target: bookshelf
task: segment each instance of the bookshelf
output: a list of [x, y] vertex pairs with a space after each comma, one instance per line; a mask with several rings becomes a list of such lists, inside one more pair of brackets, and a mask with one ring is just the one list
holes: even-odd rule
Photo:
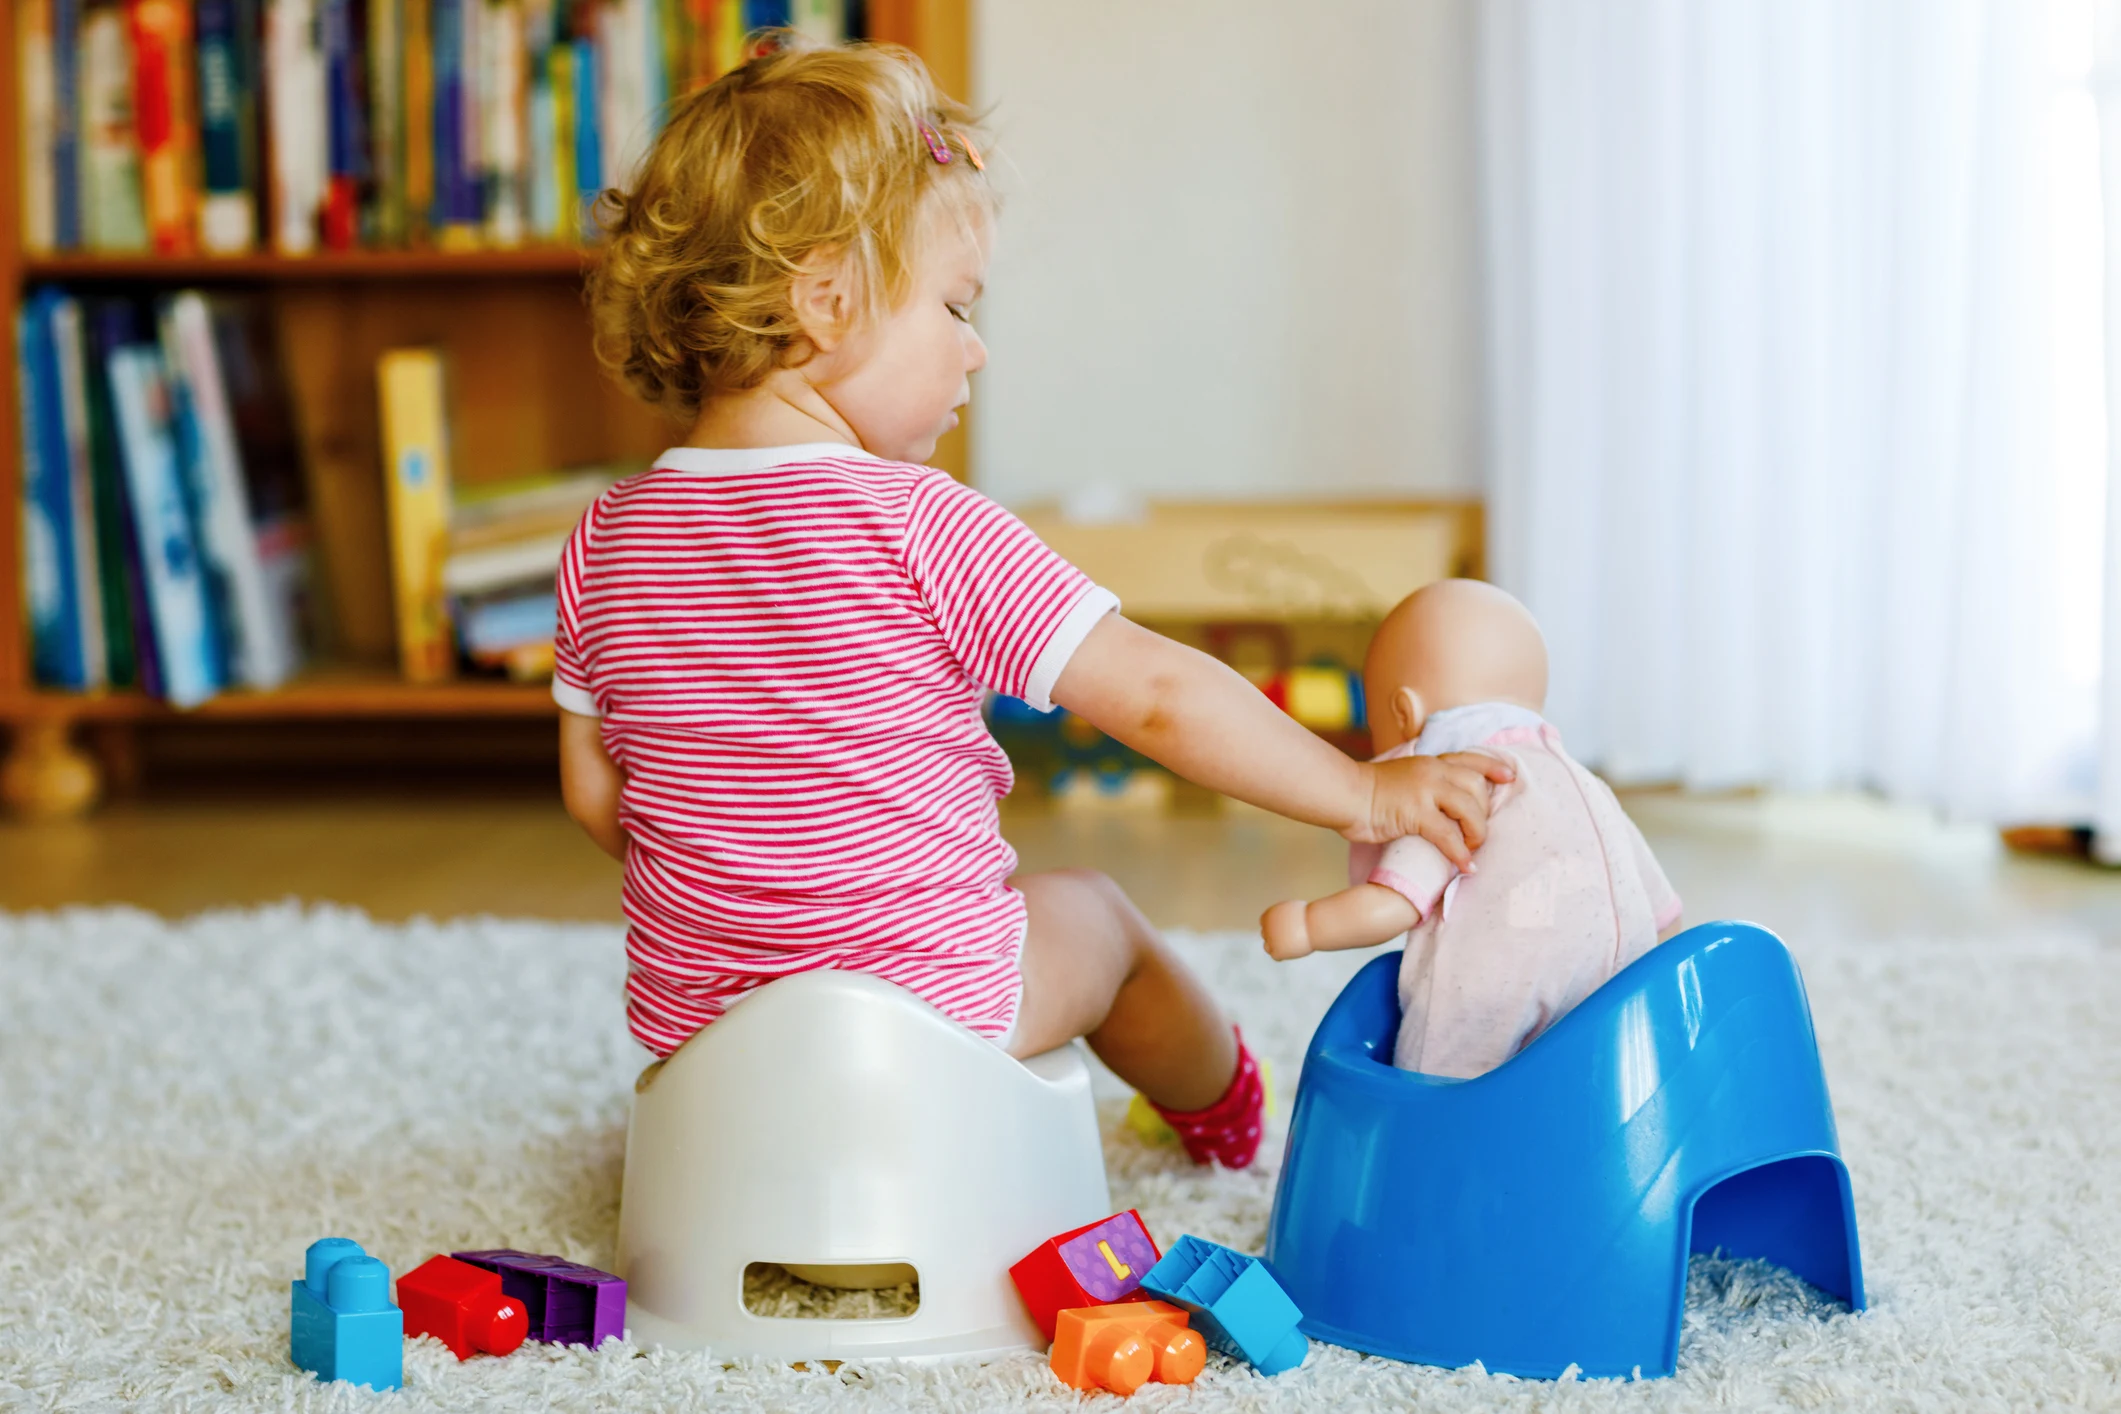
[[[308, 256], [25, 256], [21, 232], [16, 35], [11, 16], [0, 28], [0, 313], [11, 336], [25, 287], [41, 282], [110, 289], [236, 288], [261, 294], [277, 325], [303, 453], [329, 641], [323, 658], [285, 687], [269, 692], [231, 691], [182, 713], [138, 692], [64, 693], [35, 686], [21, 593], [21, 448], [15, 358], [0, 356], [0, 586], [0, 725], [8, 737], [0, 768], [0, 803], [17, 813], [55, 818], [88, 809], [100, 791], [102, 765], [76, 742], [77, 727], [94, 726], [98, 750], [122, 762], [132, 749], [126, 733], [148, 722], [498, 719], [553, 716], [547, 689], [479, 679], [416, 687], [397, 679], [390, 611], [375, 381], [376, 358], [385, 348], [422, 343], [442, 346], [452, 362], [453, 474], [467, 487], [555, 466], [606, 461], [644, 461], [673, 440], [671, 425], [600, 373], [591, 354], [580, 282], [593, 250], [531, 247], [458, 253], [435, 250], [324, 252]], [[915, 50], [954, 95], [969, 95], [969, 0], [867, 0], [868, 34]], [[935, 463], [961, 476], [966, 472], [963, 427], [938, 450]]]

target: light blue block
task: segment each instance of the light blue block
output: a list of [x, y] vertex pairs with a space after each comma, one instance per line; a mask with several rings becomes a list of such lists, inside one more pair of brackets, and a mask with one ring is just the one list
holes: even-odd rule
[[1490, 1372], [1554, 1378], [1573, 1366], [1586, 1377], [1670, 1374], [1676, 1366], [1689, 1255], [1705, 1251], [1775, 1262], [1856, 1310], [1865, 1303], [1853, 1202], [1800, 975], [1779, 938], [1750, 924], [1710, 923], [1688, 930], [1637, 959], [1503, 1066], [1470, 1081], [1430, 1077], [1391, 1066], [1399, 1018], [1397, 953], [1375, 959], [1347, 985], [1316, 1031], [1306, 1057], [1268, 1231], [1266, 1260], [1303, 1311], [1307, 1335], [1375, 1355], [1454, 1368], [1481, 1361]]
[[321, 1381], [343, 1381], [380, 1390], [402, 1388], [403, 1315], [389, 1300], [389, 1273], [384, 1263], [366, 1255], [358, 1245], [345, 1238], [326, 1238], [310, 1245], [305, 1258], [305, 1277], [291, 1283], [290, 1358], [296, 1366], [316, 1373]]
[[1188, 1310], [1194, 1326], [1210, 1346], [1233, 1358], [1244, 1359], [1269, 1377], [1300, 1365], [1308, 1353], [1308, 1341], [1298, 1328], [1302, 1313], [1261, 1260], [1192, 1236], [1183, 1236], [1144, 1278], [1140, 1289]]

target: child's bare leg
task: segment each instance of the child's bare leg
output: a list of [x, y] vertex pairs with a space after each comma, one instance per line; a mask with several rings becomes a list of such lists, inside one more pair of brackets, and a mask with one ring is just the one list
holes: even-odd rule
[[1171, 1110], [1197, 1110], [1214, 1104], [1227, 1092], [1237, 1068], [1237, 1048], [1231, 1025], [1200, 981], [1189, 971], [1128, 898], [1109, 878], [1091, 871], [1060, 871], [1019, 876], [1010, 882], [1027, 900], [1029, 919], [1022, 959], [1024, 993], [1010, 1052], [1020, 1058], [1035, 1055], [1082, 1035], [1112, 1071], [1154, 1102]]

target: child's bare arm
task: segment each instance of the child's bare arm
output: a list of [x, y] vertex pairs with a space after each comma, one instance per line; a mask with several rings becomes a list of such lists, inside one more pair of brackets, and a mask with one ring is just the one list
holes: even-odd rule
[[565, 809], [603, 851], [623, 862], [627, 840], [619, 821], [619, 800], [624, 775], [604, 750], [599, 720], [563, 710], [560, 715], [561, 780]]
[[1076, 650], [1054, 687], [1052, 698], [1115, 738], [1196, 783], [1295, 819], [1331, 828], [1354, 840], [1381, 841], [1418, 833], [1462, 868], [1485, 837], [1489, 782], [1513, 779], [1510, 766], [1494, 757], [1470, 754], [1408, 758], [1372, 764], [1352, 760], [1285, 715], [1239, 674], [1205, 654], [1142, 628], [1116, 613], [1105, 617]]
[[1381, 885], [1364, 883], [1309, 903], [1298, 899], [1276, 904], [1260, 920], [1267, 953], [1278, 960], [1291, 960], [1318, 950], [1338, 950], [1379, 945], [1410, 930], [1420, 919], [1412, 903], [1400, 893]]

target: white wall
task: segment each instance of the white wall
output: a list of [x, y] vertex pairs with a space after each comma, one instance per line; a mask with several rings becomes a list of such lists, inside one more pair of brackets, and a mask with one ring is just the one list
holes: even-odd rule
[[1158, 498], [1450, 495], [1478, 491], [1479, 367], [1471, 0], [976, 0], [974, 65], [980, 105], [991, 108], [1007, 205], [979, 323], [991, 347], [991, 365], [975, 384], [975, 478], [1008, 504], [1058, 499], [1091, 483]]

